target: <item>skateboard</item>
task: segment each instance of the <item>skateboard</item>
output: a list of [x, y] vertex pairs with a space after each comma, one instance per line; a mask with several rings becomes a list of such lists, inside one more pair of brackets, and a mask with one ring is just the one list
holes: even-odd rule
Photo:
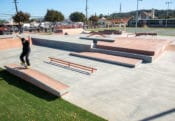
[[29, 65], [28, 67], [25, 63], [20, 63], [21, 66], [25, 69], [29, 69]]

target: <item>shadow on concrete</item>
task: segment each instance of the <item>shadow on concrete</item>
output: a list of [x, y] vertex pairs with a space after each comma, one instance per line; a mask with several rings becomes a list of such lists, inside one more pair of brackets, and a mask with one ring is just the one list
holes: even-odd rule
[[69, 70], [77, 72], [83, 74], [88, 75], [92, 74], [90, 73], [82, 70], [76, 69], [71, 67], [65, 66], [64, 65], [51, 62], [44, 61], [44, 63], [50, 64], [55, 66], [63, 68]]
[[27, 92], [28, 93], [29, 93], [40, 98], [44, 99], [48, 101], [50, 101], [60, 98], [43, 90], [23, 80], [15, 76], [4, 70], [1, 70], [0, 73], [0, 77], [3, 79], [9, 84], [19, 88]]
[[145, 118], [141, 120], [138, 121], [150, 121], [154, 120], [158, 118], [160, 118], [166, 115], [170, 115], [171, 113], [175, 113], [175, 108], [168, 110], [155, 115]]

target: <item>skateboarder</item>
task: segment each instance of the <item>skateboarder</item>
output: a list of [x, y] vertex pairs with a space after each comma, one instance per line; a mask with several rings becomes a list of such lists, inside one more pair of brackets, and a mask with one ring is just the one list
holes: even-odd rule
[[[27, 38], [25, 37], [18, 36], [21, 40], [23, 48], [22, 47], [22, 52], [20, 56], [21, 65], [27, 68], [30, 68], [30, 61], [29, 59], [30, 49], [31, 51], [30, 46], [30, 39], [31, 39], [29, 35]], [[25, 61], [24, 59], [25, 56]]]

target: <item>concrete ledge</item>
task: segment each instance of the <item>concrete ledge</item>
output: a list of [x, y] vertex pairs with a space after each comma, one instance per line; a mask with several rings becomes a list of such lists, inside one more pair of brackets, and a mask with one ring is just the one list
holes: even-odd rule
[[80, 39], [88, 40], [99, 41], [110, 42], [114, 42], [116, 40], [109, 38], [102, 38], [88, 37], [80, 37]]
[[104, 49], [96, 48], [91, 48], [92, 53], [93, 52], [97, 52], [111, 55], [121, 56], [131, 58], [141, 59], [144, 61], [142, 62], [151, 63], [153, 60], [153, 56], [151, 56], [140, 54], [126, 52], [120, 51], [116, 51]]
[[151, 36], [157, 36], [157, 33], [149, 32], [138, 32], [134, 34], [136, 35], [135, 36], [150, 35]]
[[70, 53], [70, 55], [79, 57], [91, 59], [100, 61], [109, 63], [114, 64], [115, 64], [128, 67], [135, 67], [139, 65], [141, 62], [142, 64], [142, 60], [138, 59], [129, 58], [120, 56], [117, 56], [105, 54], [92, 52], [84, 52], [82, 53]]
[[77, 52], [86, 51], [90, 50], [90, 45], [81, 44], [77, 43], [60, 41], [56, 40], [42, 39], [36, 38], [32, 38], [33, 45], [42, 46], [52, 48], [64, 50], [68, 51], [72, 51]]
[[52, 94], [60, 97], [62, 95], [67, 93], [68, 92], [67, 90], [68, 86], [51, 78], [44, 74], [36, 70], [32, 69], [25, 69], [24, 67], [14, 64], [8, 64], [10, 65], [5, 65], [6, 70], [12, 74], [19, 77], [28, 82], [31, 83], [36, 86]]

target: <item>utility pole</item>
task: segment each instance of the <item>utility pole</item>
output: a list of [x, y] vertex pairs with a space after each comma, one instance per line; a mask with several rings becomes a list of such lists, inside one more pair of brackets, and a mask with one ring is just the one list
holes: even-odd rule
[[[19, 20], [18, 24], [19, 28], [18, 26], [19, 32], [20, 33], [22, 33], [22, 30], [20, 21], [20, 17], [19, 15]], [[16, 12], [17, 15], [18, 13], [17, 0], [14, 0]]]
[[18, 13], [17, 0], [14, 0], [16, 12], [16, 15]]

